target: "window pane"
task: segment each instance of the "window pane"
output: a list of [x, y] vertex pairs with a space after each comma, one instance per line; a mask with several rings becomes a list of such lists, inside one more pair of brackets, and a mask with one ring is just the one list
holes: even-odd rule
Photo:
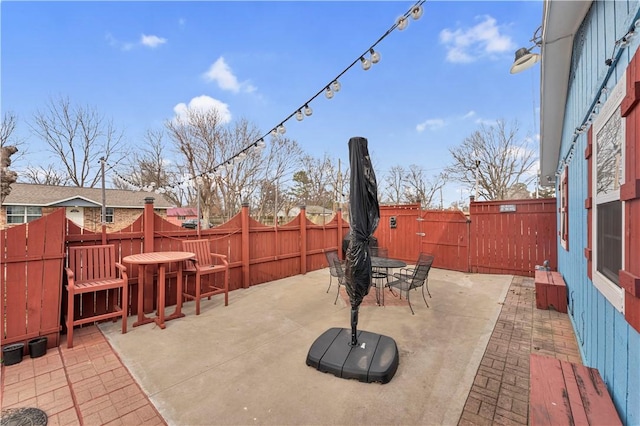
[[622, 267], [622, 228], [621, 224], [622, 212], [622, 201], [614, 201], [597, 205], [597, 215], [598, 219], [597, 228], [597, 270], [617, 285], [619, 286], [618, 272]]
[[26, 208], [26, 221], [29, 222], [38, 219], [42, 216], [42, 211], [41, 207], [36, 207], [30, 206]]
[[105, 222], [108, 223], [113, 223], [114, 221], [114, 208], [112, 207], [106, 207], [105, 212], [106, 210], [106, 218]]
[[603, 127], [598, 131], [596, 141], [597, 139], [597, 196], [605, 195], [619, 189], [622, 177], [622, 144], [623, 142], [622, 121], [618, 108], [611, 116]]
[[16, 224], [25, 223], [25, 206], [6, 206], [7, 216], [7, 224]]

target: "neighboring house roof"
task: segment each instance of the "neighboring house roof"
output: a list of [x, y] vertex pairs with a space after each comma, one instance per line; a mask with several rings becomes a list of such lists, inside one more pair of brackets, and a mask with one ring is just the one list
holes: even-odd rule
[[167, 215], [168, 217], [177, 216], [193, 216], [197, 217], [197, 209], [188, 207], [172, 207], [174, 208], [169, 208], [167, 211]]
[[[76, 206], [81, 207], [102, 207], [102, 188], [88, 188], [18, 183], [13, 183], [11, 187], [11, 192], [4, 200], [3, 205], [19, 205], [49, 207]], [[161, 209], [167, 209], [174, 206], [161, 195], [154, 193], [112, 189], [105, 189], [105, 199], [107, 207], [122, 208], [144, 208], [145, 198], [154, 197], [154, 208]]]
[[554, 185], [563, 128], [574, 37], [591, 6], [592, 1], [564, 1], [544, 0], [541, 58], [541, 101], [540, 164], [541, 184], [545, 186]]

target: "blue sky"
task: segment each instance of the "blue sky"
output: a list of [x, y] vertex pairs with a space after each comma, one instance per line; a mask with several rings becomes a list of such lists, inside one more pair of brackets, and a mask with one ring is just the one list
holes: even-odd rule
[[[148, 129], [158, 129], [187, 105], [216, 106], [232, 120], [246, 118], [266, 133], [288, 116], [367, 50], [414, 2], [355, 1], [155, 2], [1, 2], [1, 112], [12, 111], [19, 117], [17, 135], [28, 142], [30, 154], [19, 166], [49, 164], [46, 146], [29, 132], [26, 122], [53, 97], [68, 96], [73, 103], [93, 106], [125, 132], [126, 143], [134, 149]], [[342, 88], [330, 101], [321, 95], [310, 104], [314, 114], [300, 122], [293, 118], [286, 123], [287, 137], [297, 140], [304, 151], [319, 158], [326, 153], [348, 165], [348, 139], [353, 136], [366, 136], [379, 183], [391, 166], [421, 165], [430, 176], [439, 173], [451, 160], [448, 150], [478, 129], [479, 123], [518, 119], [522, 136], [538, 137], [539, 66], [515, 75], [508, 74], [517, 47], [530, 47], [529, 41], [542, 19], [542, 1], [426, 1], [422, 18], [412, 21], [404, 31], [395, 30], [375, 47], [382, 59], [366, 72], [357, 64], [340, 78]], [[445, 204], [460, 198], [460, 188], [453, 182], [445, 188]]]

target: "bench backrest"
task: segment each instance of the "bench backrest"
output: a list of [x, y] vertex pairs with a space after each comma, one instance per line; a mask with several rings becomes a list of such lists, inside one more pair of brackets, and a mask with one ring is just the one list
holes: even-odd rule
[[97, 245], [93, 246], [70, 247], [69, 251], [68, 266], [74, 274], [74, 278], [76, 283], [88, 282], [116, 278], [116, 269], [115, 265], [117, 261], [114, 245]]

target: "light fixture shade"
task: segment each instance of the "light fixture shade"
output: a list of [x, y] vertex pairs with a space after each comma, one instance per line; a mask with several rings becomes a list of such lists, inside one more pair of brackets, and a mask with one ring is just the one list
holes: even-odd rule
[[527, 69], [531, 67], [540, 61], [540, 54], [532, 53], [530, 49], [525, 48], [521, 48], [516, 51], [515, 56], [515, 61], [511, 67], [510, 72], [512, 74], [518, 73]]
[[334, 97], [334, 93], [330, 87], [328, 85], [326, 88], [325, 95], [327, 99], [332, 99]]
[[371, 62], [370, 60], [363, 57], [360, 58], [362, 67], [365, 71], [370, 69], [371, 67]]
[[381, 59], [380, 54], [372, 49], [370, 49], [370, 54], [371, 54], [370, 58], [372, 63], [375, 64], [377, 64], [380, 60]]
[[423, 14], [423, 9], [421, 5], [418, 5], [411, 10], [411, 15], [414, 20], [416, 20], [420, 18]]
[[301, 110], [298, 110], [295, 114], [295, 116], [298, 121], [302, 121], [304, 118], [304, 116]]
[[402, 16], [397, 19], [396, 23], [399, 30], [405, 30], [408, 25], [408, 21], [406, 17], [404, 16]]
[[311, 116], [313, 112], [312, 108], [307, 105], [305, 105], [304, 110], [304, 114], [307, 116]]

